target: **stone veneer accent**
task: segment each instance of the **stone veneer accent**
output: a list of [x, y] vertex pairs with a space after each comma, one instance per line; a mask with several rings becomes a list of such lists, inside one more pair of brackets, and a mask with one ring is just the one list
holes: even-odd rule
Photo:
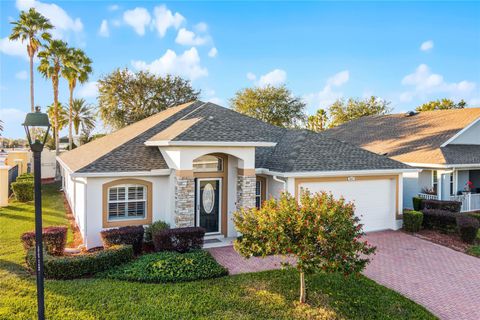
[[191, 227], [195, 225], [194, 216], [195, 188], [194, 177], [181, 177], [175, 176], [175, 223], [176, 227]]
[[256, 182], [256, 175], [251, 176], [239, 175], [237, 177], [237, 210], [241, 208], [251, 208], [255, 207]]

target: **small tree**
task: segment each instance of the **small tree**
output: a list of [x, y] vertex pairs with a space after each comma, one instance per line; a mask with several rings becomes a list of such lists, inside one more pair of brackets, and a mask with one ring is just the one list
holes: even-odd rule
[[444, 98], [443, 99], [439, 99], [430, 101], [421, 105], [416, 108], [416, 111], [420, 112], [425, 111], [445, 110], [452, 109], [461, 109], [466, 108], [467, 104], [463, 99], [456, 103], [453, 100]]
[[265, 87], [257, 87], [244, 89], [237, 92], [230, 102], [233, 109], [238, 112], [277, 126], [284, 127], [297, 127], [305, 121], [305, 113], [304, 115], [305, 104], [300, 97], [296, 97], [284, 86], [275, 87], [269, 85]]
[[313, 130], [311, 131], [319, 132], [323, 131], [327, 129], [328, 115], [325, 109], [318, 109], [316, 113], [316, 114], [308, 116], [306, 126], [308, 130]]
[[330, 127], [334, 127], [344, 123], [350, 121], [366, 116], [377, 115], [383, 115], [387, 114], [392, 110], [389, 106], [390, 102], [387, 101], [374, 96], [362, 100], [350, 98], [347, 101], [340, 99], [333, 103], [329, 108], [330, 118], [331, 118]]
[[367, 256], [375, 252], [375, 248], [360, 239], [363, 233], [359, 218], [354, 215], [354, 204], [346, 202], [343, 198], [335, 199], [332, 194], [322, 193], [312, 194], [305, 190], [300, 197], [300, 203], [292, 196], [287, 193], [282, 194], [279, 200], [272, 199], [265, 202], [261, 209], [240, 210], [234, 214], [234, 222], [237, 229], [243, 236], [234, 241], [234, 249], [247, 258], [253, 256], [284, 255], [296, 257], [296, 268], [300, 274], [300, 302], [304, 303], [306, 299], [305, 274], [317, 272], [342, 272], [346, 274], [357, 273], [363, 270], [369, 261]]

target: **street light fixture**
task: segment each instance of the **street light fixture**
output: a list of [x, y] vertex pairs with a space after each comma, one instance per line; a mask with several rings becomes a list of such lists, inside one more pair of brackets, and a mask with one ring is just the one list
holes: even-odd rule
[[35, 203], [35, 241], [36, 245], [35, 249], [36, 263], [37, 302], [38, 314], [38, 319], [43, 320], [45, 319], [44, 301], [44, 284], [43, 261], [42, 225], [41, 183], [41, 154], [48, 136], [50, 125], [48, 115], [40, 112], [40, 107], [37, 106], [35, 112], [27, 114], [23, 125], [25, 129], [30, 148], [33, 153], [34, 165], [34, 187], [35, 195], [34, 199]]

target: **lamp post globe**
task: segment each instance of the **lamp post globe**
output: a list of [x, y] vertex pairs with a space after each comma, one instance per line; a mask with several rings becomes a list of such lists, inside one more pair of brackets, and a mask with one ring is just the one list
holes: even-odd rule
[[41, 154], [48, 136], [49, 130], [51, 126], [47, 114], [41, 113], [40, 109], [37, 105], [35, 112], [29, 113], [27, 114], [23, 125], [25, 129], [29, 145], [33, 155], [34, 164], [33, 168], [34, 172], [34, 186], [35, 222], [35, 246], [36, 268], [37, 297], [38, 319], [42, 320], [45, 319], [44, 300], [44, 284], [43, 261], [42, 225], [41, 181]]

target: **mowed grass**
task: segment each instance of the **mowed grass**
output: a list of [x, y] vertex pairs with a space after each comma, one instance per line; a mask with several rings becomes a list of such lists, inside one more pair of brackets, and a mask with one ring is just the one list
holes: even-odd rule
[[[341, 275], [318, 275], [307, 277], [308, 304], [302, 305], [297, 303], [298, 293], [298, 273], [293, 270], [278, 270], [199, 281], [171, 284], [148, 284], [95, 278], [65, 281], [46, 281], [46, 319], [436, 319], [422, 307], [394, 292], [364, 277], [345, 277]], [[33, 204], [14, 203], [8, 207], [0, 209], [0, 319], [32, 319], [36, 317], [36, 302], [35, 279], [25, 270], [23, 249], [19, 240], [21, 233], [34, 228]], [[67, 223], [63, 206], [63, 200], [55, 185], [44, 186], [44, 225], [58, 225]]]

